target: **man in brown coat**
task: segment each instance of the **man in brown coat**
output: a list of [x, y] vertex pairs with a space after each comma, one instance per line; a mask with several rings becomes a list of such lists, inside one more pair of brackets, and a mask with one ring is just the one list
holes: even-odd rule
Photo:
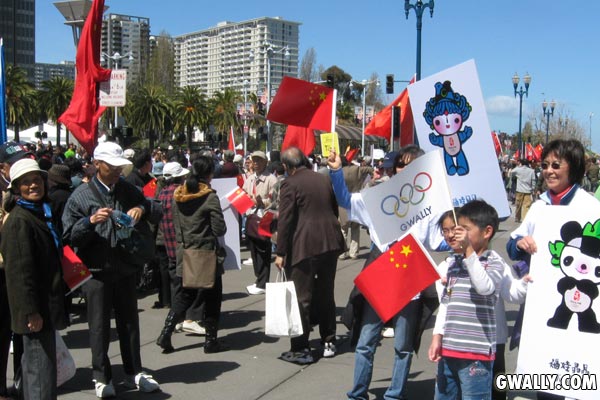
[[280, 269], [284, 267], [289, 271], [296, 288], [303, 330], [303, 335], [291, 339], [291, 350], [282, 354], [283, 360], [301, 364], [313, 363], [309, 342], [311, 301], [313, 297], [319, 299], [319, 330], [324, 349], [323, 356], [328, 357], [335, 356], [335, 314], [334, 283], [338, 256], [346, 249], [338, 220], [338, 206], [329, 180], [323, 175], [312, 171], [305, 167], [307, 160], [298, 148], [292, 147], [282, 153], [282, 161], [288, 173], [288, 177], [281, 183], [278, 229], [276, 266]]

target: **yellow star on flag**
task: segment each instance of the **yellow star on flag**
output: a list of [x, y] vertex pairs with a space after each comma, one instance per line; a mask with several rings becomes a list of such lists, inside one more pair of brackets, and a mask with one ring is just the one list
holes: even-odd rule
[[404, 246], [406, 245], [402, 245], [402, 249], [401, 253], [405, 255], [406, 257], [413, 252], [410, 248], [410, 245]]

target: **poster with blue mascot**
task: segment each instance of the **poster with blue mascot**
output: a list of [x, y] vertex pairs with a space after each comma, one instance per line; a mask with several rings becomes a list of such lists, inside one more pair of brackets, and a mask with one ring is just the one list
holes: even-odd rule
[[510, 211], [492, 138], [491, 132], [474, 60], [463, 63], [427, 77], [408, 86], [409, 96], [419, 145], [425, 152], [442, 149], [445, 169], [451, 191], [453, 204], [458, 207], [475, 198], [484, 199], [497, 210], [500, 218], [509, 217]]
[[525, 375], [545, 377], [547, 387], [541, 391], [572, 398], [585, 400], [600, 399], [599, 381], [600, 361], [597, 350], [600, 339], [600, 301], [599, 297], [600, 279], [600, 203], [592, 199], [591, 205], [584, 207], [557, 206], [545, 207], [541, 211], [532, 235], [538, 250], [531, 258], [530, 275], [534, 281], [528, 285], [516, 373]]

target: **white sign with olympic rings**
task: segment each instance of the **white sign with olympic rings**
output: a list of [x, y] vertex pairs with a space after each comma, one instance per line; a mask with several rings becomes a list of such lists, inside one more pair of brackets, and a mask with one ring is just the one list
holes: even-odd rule
[[364, 190], [361, 193], [368, 213], [371, 218], [376, 235], [382, 244], [390, 243], [406, 233], [411, 227], [421, 224], [429, 224], [431, 219], [452, 208], [452, 203], [445, 172], [440, 152], [436, 150], [426, 154], [410, 163], [406, 168], [386, 182]]

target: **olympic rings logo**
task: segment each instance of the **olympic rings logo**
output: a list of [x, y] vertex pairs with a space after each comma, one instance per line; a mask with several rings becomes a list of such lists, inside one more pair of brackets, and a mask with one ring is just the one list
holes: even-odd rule
[[381, 211], [386, 215], [390, 216], [395, 215], [400, 218], [404, 217], [408, 214], [411, 205], [415, 206], [421, 203], [425, 197], [425, 193], [432, 187], [432, 178], [427, 172], [419, 172], [414, 178], [412, 184], [406, 182], [401, 188], [398, 196], [394, 195], [389, 195], [384, 198], [381, 203]]

